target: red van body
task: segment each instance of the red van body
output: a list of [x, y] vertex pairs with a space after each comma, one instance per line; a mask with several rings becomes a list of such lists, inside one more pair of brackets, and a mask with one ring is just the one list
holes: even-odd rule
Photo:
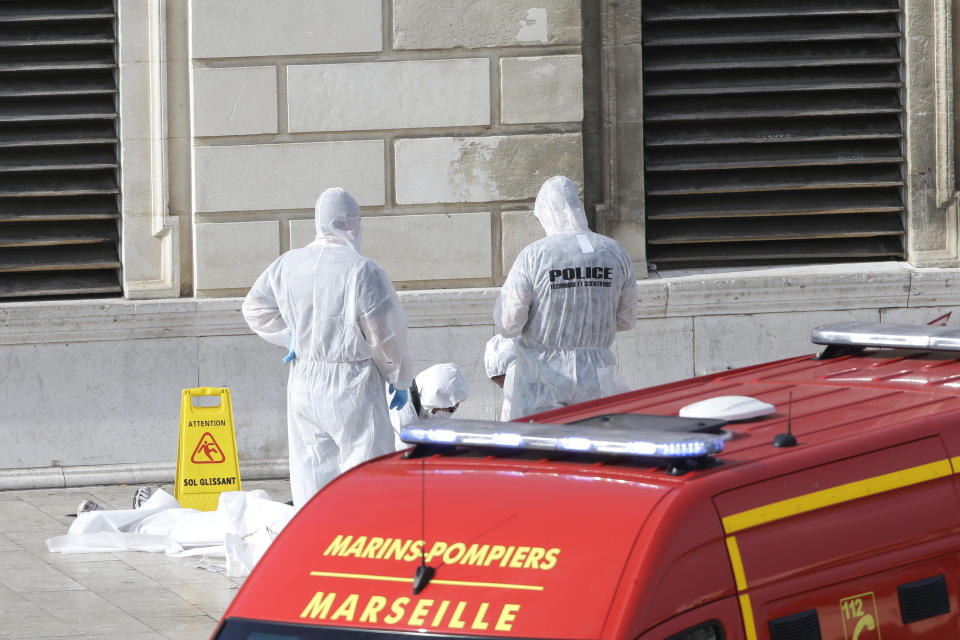
[[[539, 414], [537, 423], [570, 423], [601, 414], [649, 414], [675, 417], [681, 407], [706, 398], [728, 395], [749, 396], [774, 405], [775, 414], [726, 426], [729, 439], [713, 464], [674, 476], [662, 465], [622, 458], [504, 453], [461, 449], [414, 459], [402, 451], [361, 465], [324, 488], [288, 525], [247, 580], [226, 613], [216, 638], [325, 638], [353, 633], [617, 640], [804, 639], [847, 640], [960, 638], [960, 509], [956, 475], [960, 468], [960, 363], [953, 353], [880, 350], [826, 359], [805, 356], [687, 380]], [[419, 594], [413, 594], [413, 575], [422, 562], [435, 569], [435, 576]], [[774, 448], [774, 438], [789, 428], [798, 445]]]

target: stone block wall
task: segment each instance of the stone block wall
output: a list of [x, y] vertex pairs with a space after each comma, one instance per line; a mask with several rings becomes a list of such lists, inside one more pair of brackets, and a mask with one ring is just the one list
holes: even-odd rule
[[241, 295], [264, 267], [285, 251], [313, 240], [313, 203], [324, 188], [342, 185], [357, 199], [363, 210], [364, 252], [380, 263], [401, 289], [495, 286], [500, 283], [522, 244], [539, 236], [539, 227], [528, 211], [542, 181], [560, 173], [583, 184], [581, 22], [578, 0], [454, 0], [442, 3], [408, 0], [193, 0], [189, 2], [191, 85], [193, 289], [199, 297]]
[[[181, 389], [196, 386], [225, 386], [231, 389], [242, 478], [285, 477], [287, 446], [284, 350], [251, 334], [240, 314], [240, 297], [152, 301], [84, 300], [0, 305], [0, 407], [0, 490], [113, 483], [167, 483], [174, 478]], [[794, 267], [665, 276], [659, 273], [641, 281], [639, 319], [635, 329], [618, 334], [613, 346], [620, 376], [629, 387], [637, 389], [779, 358], [817, 352], [809, 340], [811, 327], [828, 322], [851, 321], [925, 323], [960, 306], [960, 269], [917, 269], [902, 263], [883, 263]], [[487, 379], [480, 354], [493, 331], [490, 314], [498, 288], [472, 288], [399, 292], [408, 321], [414, 372], [442, 360], [460, 363], [469, 384], [469, 397], [456, 415], [465, 418], [496, 419], [503, 393]], [[279, 221], [220, 223], [239, 228], [233, 243], [250, 242], [249, 236], [279, 234]], [[523, 232], [529, 211], [505, 217], [518, 235]], [[311, 233], [308, 220], [290, 226], [295, 239]], [[428, 259], [410, 277], [433, 277]], [[477, 212], [460, 214], [473, 224], [484, 216]], [[389, 242], [388, 232], [370, 238], [373, 244]], [[230, 287], [231, 282], [214, 280], [209, 287]]]

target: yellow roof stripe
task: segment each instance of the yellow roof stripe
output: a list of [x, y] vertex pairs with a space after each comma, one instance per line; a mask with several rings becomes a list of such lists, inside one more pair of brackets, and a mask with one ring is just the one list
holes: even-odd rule
[[960, 456], [956, 457], [950, 458], [950, 463], [952, 467], [954, 475], [960, 473]]
[[827, 507], [952, 475], [954, 468], [951, 463], [960, 465], [960, 457], [951, 460], [947, 459], [865, 479], [780, 501], [726, 516], [722, 520], [725, 533], [730, 534], [774, 521]]

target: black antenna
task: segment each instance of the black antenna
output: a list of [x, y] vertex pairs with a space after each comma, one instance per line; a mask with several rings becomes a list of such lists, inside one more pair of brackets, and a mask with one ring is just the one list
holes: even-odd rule
[[792, 435], [791, 425], [792, 411], [792, 391], [790, 391], [788, 399], [788, 413], [787, 432], [776, 435], [773, 442], [773, 446], [778, 448], [787, 447], [792, 447], [797, 445], [797, 441], [796, 437]]
[[434, 568], [426, 565], [425, 560], [425, 551], [426, 547], [425, 534], [425, 457], [421, 457], [421, 533], [421, 564], [416, 568], [413, 584], [413, 592], [416, 596], [426, 587], [434, 576], [435, 572]]

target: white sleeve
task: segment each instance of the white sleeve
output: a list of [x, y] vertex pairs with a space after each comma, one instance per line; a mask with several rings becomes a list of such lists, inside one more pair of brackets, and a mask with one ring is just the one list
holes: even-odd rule
[[406, 320], [398, 297], [385, 272], [371, 261], [367, 263], [361, 274], [359, 308], [360, 312], [359, 323], [373, 360], [385, 381], [400, 389], [408, 389], [413, 377], [408, 347]]
[[510, 271], [501, 289], [500, 295], [495, 303], [494, 316], [494, 324], [497, 332], [506, 337], [515, 337], [520, 335], [527, 322], [530, 308], [534, 295], [533, 286], [523, 266], [526, 262], [524, 252], [521, 252]]
[[282, 347], [288, 347], [291, 335], [291, 330], [281, 316], [277, 300], [279, 287], [280, 259], [277, 259], [260, 275], [246, 296], [241, 308], [244, 318], [251, 330], [269, 342]]
[[636, 325], [637, 320], [639, 301], [639, 287], [637, 283], [635, 272], [631, 261], [625, 255], [626, 261], [626, 278], [623, 285], [616, 314], [617, 326], [617, 331], [623, 331], [632, 329]]
[[516, 340], [511, 338], [506, 338], [496, 333], [485, 345], [484, 356], [484, 365], [487, 376], [491, 378], [502, 375], [505, 375], [508, 367], [516, 357]]

